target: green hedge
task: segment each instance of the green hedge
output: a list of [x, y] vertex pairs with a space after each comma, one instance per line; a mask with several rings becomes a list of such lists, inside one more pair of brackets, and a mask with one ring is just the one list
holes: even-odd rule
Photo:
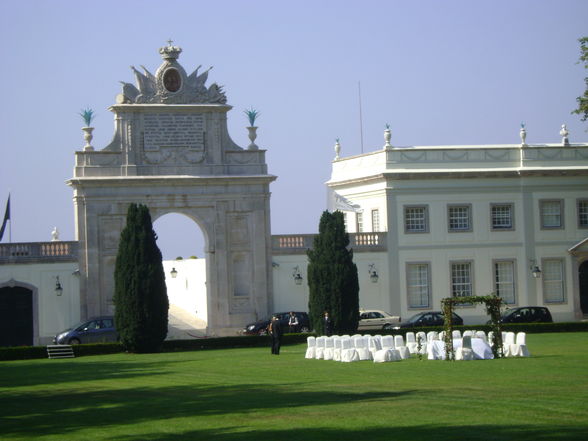
[[[270, 336], [232, 336], [230, 337], [206, 338], [186, 340], [172, 340], [164, 341], [162, 349], [163, 352], [173, 352], [197, 350], [256, 347], [270, 347]], [[46, 346], [21, 346], [19, 347], [8, 347], [0, 348], [0, 361], [47, 358], [47, 353]], [[123, 348], [121, 344], [117, 343], [99, 343], [97, 344], [82, 344], [73, 346], [74, 353], [76, 357], [91, 355], [109, 354], [123, 352]], [[306, 343], [306, 339], [309, 334], [285, 334], [282, 340], [282, 344], [286, 345], [291, 344]]]

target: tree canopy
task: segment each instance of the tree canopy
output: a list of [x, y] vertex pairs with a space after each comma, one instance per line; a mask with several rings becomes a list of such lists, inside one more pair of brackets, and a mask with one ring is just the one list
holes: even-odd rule
[[[588, 118], [588, 77], [585, 77], [585, 90], [583, 95], [576, 98], [576, 100], [578, 103], [578, 108], [572, 112], [576, 114], [582, 115], [581, 121], [586, 121]], [[588, 37], [579, 38], [581, 54], [578, 63], [583, 63], [585, 69], [588, 69]]]
[[114, 297], [116, 326], [122, 343], [126, 350], [133, 352], [151, 352], [158, 351], [167, 334], [168, 324], [168, 310], [169, 306], [162, 262], [162, 255], [156, 243], [157, 236], [152, 227], [151, 217], [147, 206], [131, 204], [128, 209], [126, 225], [121, 234], [115, 268], [115, 288]]
[[319, 234], [315, 237], [312, 249], [307, 252], [309, 260], [308, 271], [309, 299], [309, 315], [313, 329], [324, 334], [323, 312], [328, 311], [331, 318], [333, 333], [351, 333], [356, 332], [359, 318], [359, 288], [357, 268], [353, 260], [353, 250], [347, 248], [349, 244], [349, 236], [345, 230], [343, 214], [338, 211], [331, 213], [325, 210], [321, 217], [319, 225]]

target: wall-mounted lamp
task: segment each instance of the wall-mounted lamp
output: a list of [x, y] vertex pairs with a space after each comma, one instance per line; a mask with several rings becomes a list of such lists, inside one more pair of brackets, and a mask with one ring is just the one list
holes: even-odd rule
[[534, 278], [540, 278], [541, 276], [542, 271], [541, 270], [537, 264], [535, 259], [531, 259], [530, 262], [530, 270]]
[[56, 276], [56, 279], [55, 292], [57, 296], [61, 296], [63, 292], [63, 288], [60, 282], [59, 277], [60, 276]]
[[296, 266], [293, 271], [293, 277], [296, 285], [301, 285], [303, 281], [303, 278], [301, 274], [300, 275], [300, 270], [298, 266]]
[[176, 278], [178, 273], [178, 271], [174, 268], [176, 267], [172, 267], [172, 271], [171, 269], [170, 274], [172, 278]]
[[371, 263], [370, 265], [369, 263], [369, 267], [368, 271], [370, 279], [372, 283], [377, 283], [379, 278], [379, 276], [375, 268], [375, 264], [374, 263]]

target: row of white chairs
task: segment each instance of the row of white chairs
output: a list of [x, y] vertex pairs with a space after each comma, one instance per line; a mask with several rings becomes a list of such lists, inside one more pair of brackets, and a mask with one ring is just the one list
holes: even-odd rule
[[[445, 332], [429, 331], [431, 332], [406, 332], [406, 344], [403, 335], [355, 335], [307, 337], [307, 350], [304, 358], [311, 359], [320, 359], [347, 362], [370, 360], [377, 362], [398, 361], [408, 358], [412, 354], [427, 354], [427, 343], [436, 340], [443, 340]], [[487, 335], [482, 331], [465, 330], [462, 336], [459, 330], [454, 330], [451, 338], [462, 339], [462, 344], [456, 351], [456, 360], [473, 360], [473, 354], [471, 344], [471, 338], [480, 338], [492, 345], [493, 339], [492, 331]], [[526, 333], [520, 332], [516, 335], [512, 332], [503, 332], [503, 354], [507, 357], [521, 356], [526, 358], [530, 355], [526, 345]]]

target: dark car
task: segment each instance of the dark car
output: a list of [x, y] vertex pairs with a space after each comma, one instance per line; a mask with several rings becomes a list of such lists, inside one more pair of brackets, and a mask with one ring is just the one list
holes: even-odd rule
[[[265, 335], [272, 317], [275, 316], [279, 319], [284, 332], [289, 332], [289, 328], [288, 324], [289, 320], [290, 312], [280, 312], [278, 313], [272, 314], [261, 320], [247, 325], [241, 332], [242, 334], [253, 335]], [[298, 319], [298, 326], [296, 332], [310, 332], [310, 324], [307, 312], [294, 312]]]
[[101, 317], [96, 317], [85, 320], [58, 334], [54, 337], [53, 342], [57, 344], [74, 344], [87, 343], [114, 342], [118, 340], [118, 335], [114, 323], [114, 318], [111, 316], [103, 316]]
[[508, 309], [501, 315], [501, 323], [533, 323], [537, 322], [550, 323], [553, 321], [550, 311], [545, 307], [540, 307], [533, 306], [529, 307], [520, 307]]
[[[406, 328], [420, 327], [433, 326], [442, 326], [444, 323], [444, 317], [441, 311], [433, 311], [431, 312], [422, 312], [415, 315], [399, 325], [394, 327], [395, 329]], [[463, 325], [463, 319], [455, 313], [452, 313], [453, 321], [452, 319], [453, 325]]]

